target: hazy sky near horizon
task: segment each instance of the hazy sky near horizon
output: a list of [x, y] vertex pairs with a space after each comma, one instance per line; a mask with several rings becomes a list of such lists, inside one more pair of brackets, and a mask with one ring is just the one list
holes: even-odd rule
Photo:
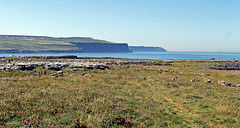
[[240, 0], [0, 0], [0, 34], [17, 35], [30, 35], [62, 37], [92, 37], [96, 39], [101, 39], [116, 42], [125, 42], [130, 45], [139, 46], [161, 46], [170, 51], [203, 51], [226, 52], [240, 52]]

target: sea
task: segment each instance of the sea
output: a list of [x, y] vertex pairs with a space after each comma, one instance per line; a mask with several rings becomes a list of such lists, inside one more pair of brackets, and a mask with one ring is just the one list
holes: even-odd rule
[[8, 57], [12, 55], [21, 56], [19, 57], [36, 56], [56, 56], [71, 55], [75, 55], [79, 57], [108, 57], [119, 58], [138, 59], [211, 59], [213, 58], [217, 60], [240, 60], [240, 52], [178, 52], [170, 51], [168, 52], [143, 52], [123, 53], [28, 53], [8, 54], [0, 54], [0, 57]]

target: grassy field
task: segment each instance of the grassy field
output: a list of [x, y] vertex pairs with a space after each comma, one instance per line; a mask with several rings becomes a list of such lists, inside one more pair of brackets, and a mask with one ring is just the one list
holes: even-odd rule
[[[111, 66], [109, 69], [103, 70], [92, 69], [94, 70], [77, 71], [63, 70], [65, 76], [54, 78], [49, 75], [56, 71], [47, 71], [47, 75], [41, 75], [35, 74], [31, 71], [15, 71], [11, 70], [5, 71], [0, 71], [0, 127], [97, 127], [156, 127], [156, 128], [163, 127], [223, 127], [240, 127], [240, 90], [235, 88], [227, 87], [217, 84], [221, 80], [235, 84], [240, 84], [240, 72], [213, 70], [208, 68], [214, 62], [175, 62], [170, 65], [165, 65], [165, 62], [160, 65], [133, 65]], [[44, 71], [44, 69], [38, 68], [33, 70], [36, 71]], [[212, 83], [206, 83], [205, 79], [210, 79]], [[87, 76], [81, 76], [82, 73], [91, 74]]]
[[16, 39], [1, 39], [0, 37], [0, 50], [10, 50], [14, 49], [23, 50], [31, 50], [35, 51], [48, 50], [75, 50], [78, 48], [75, 48], [72, 44], [63, 42], [61, 41], [57, 41], [39, 40], [34, 40]]

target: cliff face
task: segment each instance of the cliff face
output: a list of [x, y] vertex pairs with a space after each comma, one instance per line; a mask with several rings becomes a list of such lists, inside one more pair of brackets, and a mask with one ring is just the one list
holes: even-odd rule
[[152, 47], [138, 46], [129, 46], [129, 49], [133, 52], [167, 52], [167, 50], [161, 47]]
[[35, 36], [15, 35], [0, 35], [0, 53], [64, 53], [71, 53], [92, 52], [102, 52], [106, 53], [107, 52], [120, 53], [120, 52], [124, 53], [129, 52], [128, 45], [127, 43], [114, 43], [103, 40], [94, 39], [89, 37], [60, 37], [60, 38], [41, 36]]
[[103, 52], [116, 53], [120, 53], [129, 52], [128, 45], [127, 43], [116, 44], [110, 43], [88, 43], [74, 42], [70, 42], [71, 44], [75, 44], [79, 49], [82, 52]]

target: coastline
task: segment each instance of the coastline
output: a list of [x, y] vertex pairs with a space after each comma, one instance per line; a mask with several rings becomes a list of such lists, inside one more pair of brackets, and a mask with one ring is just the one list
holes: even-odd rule
[[6, 54], [0, 54], [0, 57], [8, 57], [13, 55], [21, 57], [34, 56], [58, 56], [73, 55], [79, 57], [94, 57], [99, 58], [97, 57], [105, 58], [103, 57], [117, 58], [136, 59], [174, 59], [178, 60], [185, 59], [192, 59], [197, 60], [206, 59], [225, 60], [240, 60], [240, 53], [234, 52], [233, 53], [229, 52], [224, 53], [212, 52], [175, 52], [169, 51], [171, 52], [135, 52], [129, 53], [131, 52], [125, 53], [26, 53]]

